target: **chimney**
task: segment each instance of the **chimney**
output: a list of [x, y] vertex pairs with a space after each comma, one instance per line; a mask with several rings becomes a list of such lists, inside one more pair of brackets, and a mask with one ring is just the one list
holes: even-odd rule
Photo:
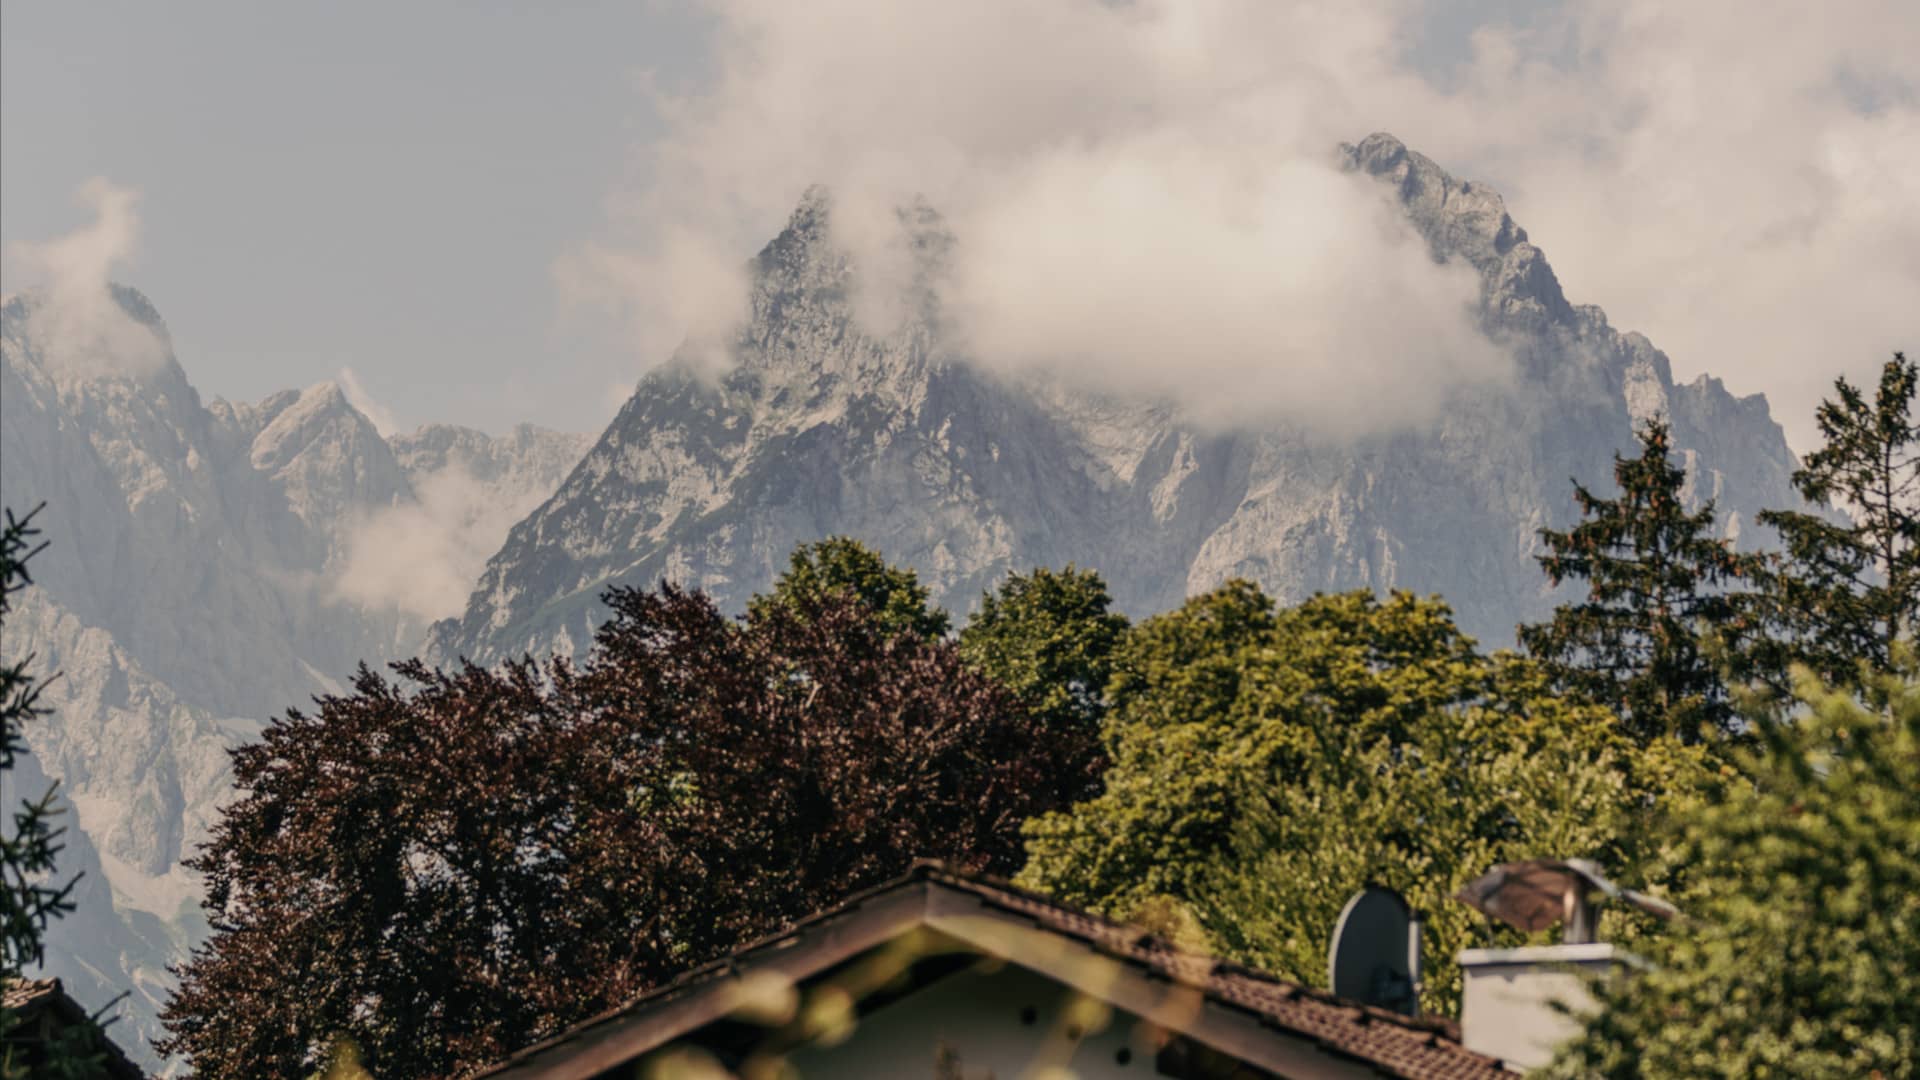
[[1508, 949], [1468, 949], [1458, 954], [1464, 977], [1462, 1005], [1462, 1042], [1469, 1050], [1493, 1056], [1522, 1071], [1545, 1066], [1559, 1045], [1581, 1032], [1584, 1015], [1595, 1006], [1589, 985], [1618, 969], [1645, 966], [1638, 957], [1608, 942], [1519, 947]]
[[1615, 886], [1600, 874], [1597, 864], [1585, 859], [1529, 861], [1499, 865], [1461, 890], [1455, 898], [1528, 934], [1562, 923], [1567, 927], [1561, 944], [1501, 949], [1467, 949], [1458, 958], [1463, 970], [1462, 1041], [1468, 1049], [1499, 1058], [1520, 1071], [1546, 1066], [1559, 1045], [1582, 1030], [1582, 1015], [1595, 1007], [1591, 987], [1597, 980], [1646, 965], [1643, 960], [1612, 944], [1598, 941], [1599, 901], [1618, 900], [1665, 920], [1679, 912], [1664, 901]]

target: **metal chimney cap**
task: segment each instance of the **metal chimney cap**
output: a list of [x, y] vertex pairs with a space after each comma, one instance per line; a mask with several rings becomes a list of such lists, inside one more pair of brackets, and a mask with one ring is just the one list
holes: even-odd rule
[[1499, 865], [1461, 889], [1454, 898], [1525, 933], [1542, 931], [1564, 920], [1573, 925], [1589, 894], [1598, 892], [1608, 898], [1621, 900], [1661, 920], [1671, 920], [1679, 914], [1678, 909], [1665, 901], [1616, 886], [1602, 875], [1597, 864], [1587, 859], [1535, 859]]

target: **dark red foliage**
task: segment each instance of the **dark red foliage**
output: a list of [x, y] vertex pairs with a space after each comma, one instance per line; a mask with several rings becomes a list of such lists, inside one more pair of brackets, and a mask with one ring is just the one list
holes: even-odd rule
[[700, 594], [669, 588], [611, 593], [614, 614], [585, 663], [437, 673], [415, 662], [396, 666], [398, 684], [363, 669], [350, 696], [322, 699], [317, 715], [292, 712], [234, 757], [239, 794], [194, 866], [206, 875], [214, 937], [192, 957], [166, 1013], [170, 1043], [204, 1078], [305, 1074], [319, 1066], [335, 1039], [352, 1038], [367, 1068], [384, 1079], [457, 1074], [492, 1060], [930, 856], [1007, 874], [1018, 865], [1021, 822], [1083, 788], [1088, 750], [1034, 724], [1004, 692], [963, 666], [952, 644], [886, 629], [869, 608], [837, 596], [728, 621]]

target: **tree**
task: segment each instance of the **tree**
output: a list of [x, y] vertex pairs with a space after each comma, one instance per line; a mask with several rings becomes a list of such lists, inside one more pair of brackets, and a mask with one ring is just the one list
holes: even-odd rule
[[1109, 710], [1102, 736], [1108, 762], [1101, 795], [1030, 825], [1029, 860], [1020, 880], [1061, 900], [1123, 916], [1155, 897], [1187, 898], [1195, 894], [1200, 855], [1224, 845], [1240, 808], [1228, 781], [1239, 763], [1229, 756], [1235, 726], [1230, 719], [1253, 651], [1269, 643], [1276, 623], [1272, 601], [1250, 583], [1236, 580], [1136, 626], [1114, 655]]
[[1614, 708], [1628, 733], [1643, 742], [1668, 733], [1691, 743], [1731, 731], [1735, 711], [1721, 667], [1704, 640], [1705, 629], [1726, 637], [1737, 649], [1758, 627], [1750, 596], [1733, 588], [1760, 575], [1761, 557], [1735, 552], [1728, 541], [1713, 536], [1714, 507], [1711, 500], [1691, 514], [1684, 509], [1685, 469], [1672, 461], [1669, 427], [1656, 419], [1640, 431], [1640, 455], [1631, 459], [1615, 454], [1616, 498], [1604, 499], [1574, 481], [1582, 521], [1569, 531], [1541, 530], [1539, 536], [1549, 551], [1537, 559], [1555, 587], [1573, 579], [1586, 583], [1586, 599], [1558, 607], [1548, 623], [1520, 626], [1518, 637], [1527, 652], [1544, 662], [1567, 691]]
[[1763, 745], [1740, 757], [1743, 777], [1711, 805], [1679, 821], [1681, 857], [1694, 864], [1695, 886], [1682, 904], [1688, 918], [1667, 935], [1639, 949], [1656, 962], [1652, 970], [1598, 989], [1603, 1008], [1552, 1069], [1557, 1075], [1635, 1080], [1645, 1077], [1913, 1077], [1920, 1071], [1920, 846], [1920, 685], [1910, 650], [1895, 649], [1896, 671], [1870, 677], [1864, 697], [1824, 684], [1809, 668], [1799, 668], [1796, 695], [1805, 708], [1791, 722], [1755, 715]]
[[[1497, 863], [1573, 854], [1593, 859], [1632, 885], [1666, 893], [1685, 884], [1684, 867], [1661, 842], [1660, 822], [1703, 798], [1720, 778], [1703, 750], [1663, 738], [1639, 748], [1619, 732], [1607, 710], [1562, 700], [1537, 664], [1503, 655], [1490, 660], [1492, 687], [1484, 700], [1428, 712], [1400, 737], [1329, 739], [1284, 784], [1257, 795], [1221, 865], [1220, 886], [1198, 904], [1226, 952], [1258, 966], [1315, 982], [1323, 979], [1330, 936], [1339, 910], [1366, 883], [1389, 882], [1425, 915], [1423, 1005], [1442, 1015], [1457, 1014], [1462, 984], [1456, 957], [1462, 948], [1485, 943], [1525, 944], [1524, 936], [1503, 927], [1490, 929], [1485, 919], [1451, 898], [1461, 887]], [[1608, 931], [1612, 940], [1633, 942], [1649, 928], [1630, 911]]]
[[1873, 402], [1843, 377], [1836, 381], [1837, 398], [1822, 402], [1817, 415], [1825, 445], [1810, 454], [1792, 479], [1800, 493], [1813, 505], [1841, 504], [1854, 515], [1849, 521], [1819, 514], [1780, 510], [1763, 510], [1758, 519], [1779, 532], [1784, 548], [1782, 564], [1767, 579], [1771, 615], [1778, 630], [1779, 647], [1765, 667], [1782, 674], [1790, 661], [1804, 662], [1829, 681], [1852, 681], [1863, 662], [1876, 670], [1888, 670], [1896, 642], [1911, 637], [1920, 621], [1920, 422], [1913, 409], [1920, 368], [1898, 352], [1883, 368]]
[[1280, 612], [1251, 585], [1237, 582], [1137, 626], [1116, 658], [1106, 742], [1112, 763], [1101, 795], [1031, 822], [1024, 882], [1075, 903], [1165, 929], [1189, 921], [1207, 945], [1232, 958], [1310, 983], [1324, 980], [1326, 950], [1341, 904], [1369, 880], [1393, 885], [1429, 912], [1427, 1006], [1443, 1008], [1458, 1000], [1454, 954], [1470, 941], [1471, 914], [1445, 898], [1497, 861], [1542, 855], [1590, 855], [1637, 882], [1662, 875], [1658, 852], [1642, 842], [1654, 813], [1711, 777], [1701, 754], [1664, 739], [1643, 751], [1621, 734], [1606, 709], [1562, 699], [1538, 664], [1508, 655], [1483, 657], [1440, 602], [1398, 593], [1382, 602], [1366, 592], [1321, 596]]
[[892, 630], [908, 630], [929, 638], [943, 637], [951, 627], [948, 613], [929, 603], [929, 591], [910, 568], [890, 566], [876, 551], [849, 537], [832, 537], [798, 546], [790, 557], [789, 565], [767, 593], [750, 601], [754, 611], [765, 612], [775, 605], [804, 607], [831, 593], [846, 591], [877, 614], [883, 625]]
[[959, 636], [960, 655], [968, 665], [1012, 693], [1038, 723], [1065, 738], [1083, 741], [1090, 759], [1082, 768], [1092, 780], [1100, 766], [1090, 758], [1098, 753], [1100, 728], [1107, 709], [1106, 687], [1111, 675], [1113, 655], [1129, 627], [1125, 616], [1110, 610], [1111, 599], [1099, 574], [1069, 566], [1061, 572], [1039, 567], [1027, 574], [1011, 574], [996, 592], [984, 593], [980, 607]]
[[416, 663], [397, 666], [394, 682], [363, 669], [350, 695], [320, 699], [317, 713], [292, 712], [234, 755], [237, 795], [193, 866], [206, 876], [212, 939], [194, 954], [166, 1011], [167, 1051], [186, 1055], [199, 1076], [303, 1075], [319, 1070], [348, 1039], [368, 1072], [386, 1078], [448, 1075], [492, 1060], [860, 889], [901, 873], [923, 855], [1005, 875], [1019, 866], [1023, 820], [1060, 805], [1086, 782], [1067, 767], [1077, 751], [1029, 718], [1006, 693], [962, 664], [957, 647], [847, 590], [799, 588], [729, 621], [702, 595], [665, 587], [607, 594], [613, 612], [586, 661], [440, 673]]
[[[60, 882], [56, 876], [62, 828], [54, 824], [63, 809], [57, 805], [57, 785], [50, 785], [38, 798], [21, 798], [6, 827], [0, 827], [0, 978], [0, 988], [22, 977], [27, 969], [44, 963], [44, 934], [51, 923], [75, 908], [70, 897], [79, 877]], [[32, 1067], [40, 1074], [72, 1080], [106, 1076], [106, 1054], [99, 1044], [102, 1016], [114, 1003], [107, 1004], [85, 1024], [66, 1028], [52, 1045], [19, 1045], [13, 1037], [18, 1019], [11, 1010], [0, 1007], [0, 1080], [24, 1080]], [[0, 665], [0, 779], [13, 773], [17, 757], [27, 753], [25, 726], [49, 714], [39, 699], [48, 681], [31, 674], [32, 655]], [[20, 518], [6, 510], [0, 533], [0, 632], [18, 593], [33, 584], [26, 563], [46, 546], [32, 543], [39, 531], [31, 523], [39, 508]]]
[[[44, 933], [50, 922], [73, 909], [70, 895], [78, 879], [56, 884], [49, 880], [60, 850], [56, 788], [50, 787], [39, 798], [23, 798], [12, 812], [11, 829], [0, 830], [0, 895], [4, 895], [4, 932], [0, 939], [0, 980], [13, 980], [44, 960]], [[30, 674], [31, 655], [0, 666], [0, 776], [13, 772], [17, 756], [27, 753], [25, 726], [49, 712], [38, 702], [47, 682]], [[31, 543], [38, 532], [31, 524], [37, 510], [20, 519], [7, 511], [0, 539], [0, 628], [18, 593], [32, 584], [26, 563], [46, 545]]]

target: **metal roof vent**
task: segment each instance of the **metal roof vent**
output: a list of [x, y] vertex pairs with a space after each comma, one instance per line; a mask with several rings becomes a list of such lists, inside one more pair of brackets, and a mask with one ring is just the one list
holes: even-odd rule
[[1598, 900], [1620, 901], [1665, 921], [1678, 916], [1678, 910], [1665, 901], [1614, 885], [1601, 874], [1598, 864], [1586, 859], [1537, 859], [1499, 865], [1461, 889], [1454, 898], [1529, 934], [1547, 929], [1556, 923], [1565, 920], [1564, 944], [1585, 944], [1598, 941]]

